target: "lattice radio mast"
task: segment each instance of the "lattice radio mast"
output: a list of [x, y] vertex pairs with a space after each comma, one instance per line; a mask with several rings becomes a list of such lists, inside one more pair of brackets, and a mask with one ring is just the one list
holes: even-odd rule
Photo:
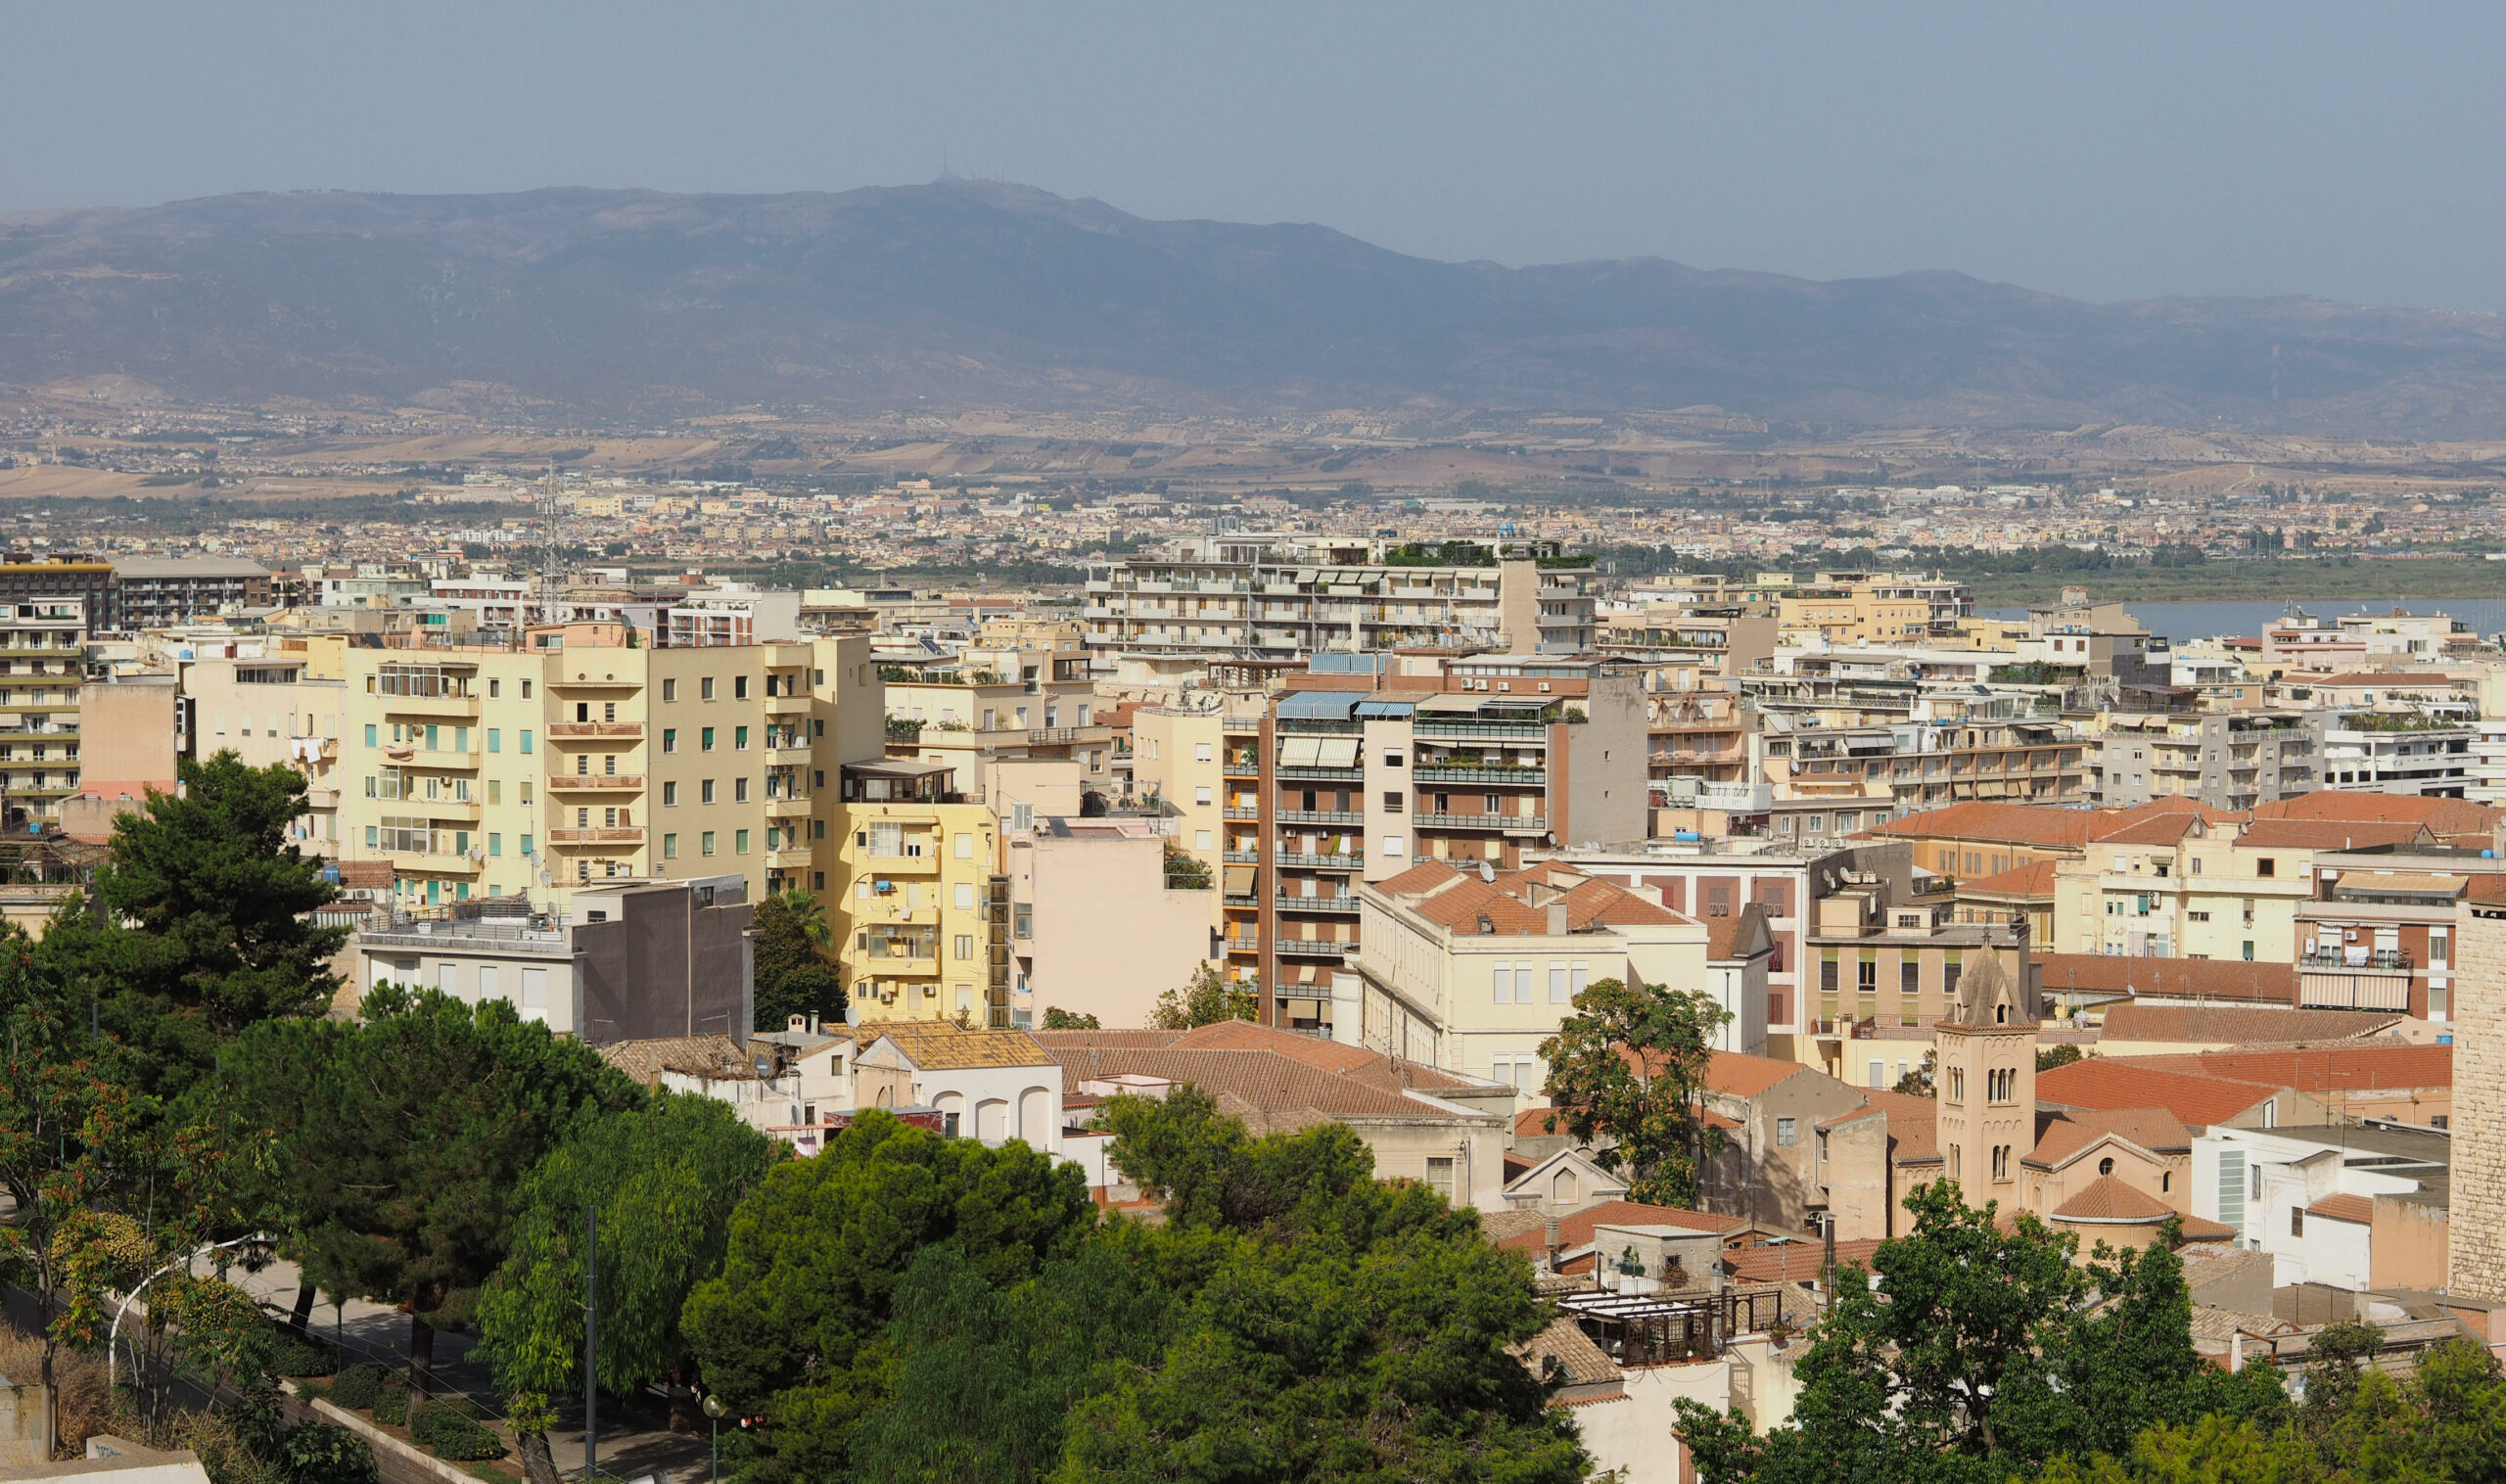
[[552, 625], [562, 622], [558, 614], [566, 591], [560, 547], [562, 512], [554, 459], [549, 464], [538, 494], [538, 510], [541, 526], [540, 569], [538, 574], [540, 622]]

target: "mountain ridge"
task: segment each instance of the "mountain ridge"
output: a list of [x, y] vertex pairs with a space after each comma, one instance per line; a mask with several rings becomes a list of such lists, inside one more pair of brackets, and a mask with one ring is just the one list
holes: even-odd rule
[[165, 204], [0, 214], [0, 383], [44, 384], [116, 373], [198, 398], [402, 401], [453, 384], [503, 387], [513, 398], [605, 416], [647, 416], [766, 402], [877, 410], [940, 404], [1258, 412], [1418, 403], [1549, 410], [1716, 406], [1768, 419], [1896, 426], [2114, 422], [2415, 438], [2483, 436], [2506, 423], [2506, 315], [2345, 305], [2304, 297], [2184, 297], [2094, 303], [1943, 269], [1828, 282], [1644, 257], [1512, 267], [1409, 256], [1320, 224], [1156, 221], [1026, 186], [950, 179], [927, 185], [748, 196], [558, 186], [506, 194], [256, 193]]

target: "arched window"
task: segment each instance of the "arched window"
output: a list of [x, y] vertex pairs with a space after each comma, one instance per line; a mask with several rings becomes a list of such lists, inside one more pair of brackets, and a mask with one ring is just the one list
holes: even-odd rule
[[2006, 1003], [1995, 1005], [1995, 1021], [1998, 1025], [2007, 1023], [2008, 1015], [2008, 1007]]
[[2114, 1160], [2111, 1157], [2101, 1158], [2098, 1167], [2098, 1174], [2102, 1177], [2112, 1176], [2114, 1169]]

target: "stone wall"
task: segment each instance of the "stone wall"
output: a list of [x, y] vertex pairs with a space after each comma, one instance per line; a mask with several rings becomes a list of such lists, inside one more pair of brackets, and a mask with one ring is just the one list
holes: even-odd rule
[[2457, 971], [2454, 983], [2454, 1072], [2448, 1234], [2450, 1283], [2454, 1291], [2487, 1299], [2506, 1299], [2506, 904], [2465, 903], [2456, 926]]

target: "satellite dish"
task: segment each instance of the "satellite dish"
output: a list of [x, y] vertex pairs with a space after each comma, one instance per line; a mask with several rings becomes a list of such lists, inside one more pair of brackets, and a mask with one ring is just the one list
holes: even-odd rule
[[1479, 863], [1479, 875], [1483, 883], [1493, 884], [1496, 874], [1492, 863], [1484, 859]]

